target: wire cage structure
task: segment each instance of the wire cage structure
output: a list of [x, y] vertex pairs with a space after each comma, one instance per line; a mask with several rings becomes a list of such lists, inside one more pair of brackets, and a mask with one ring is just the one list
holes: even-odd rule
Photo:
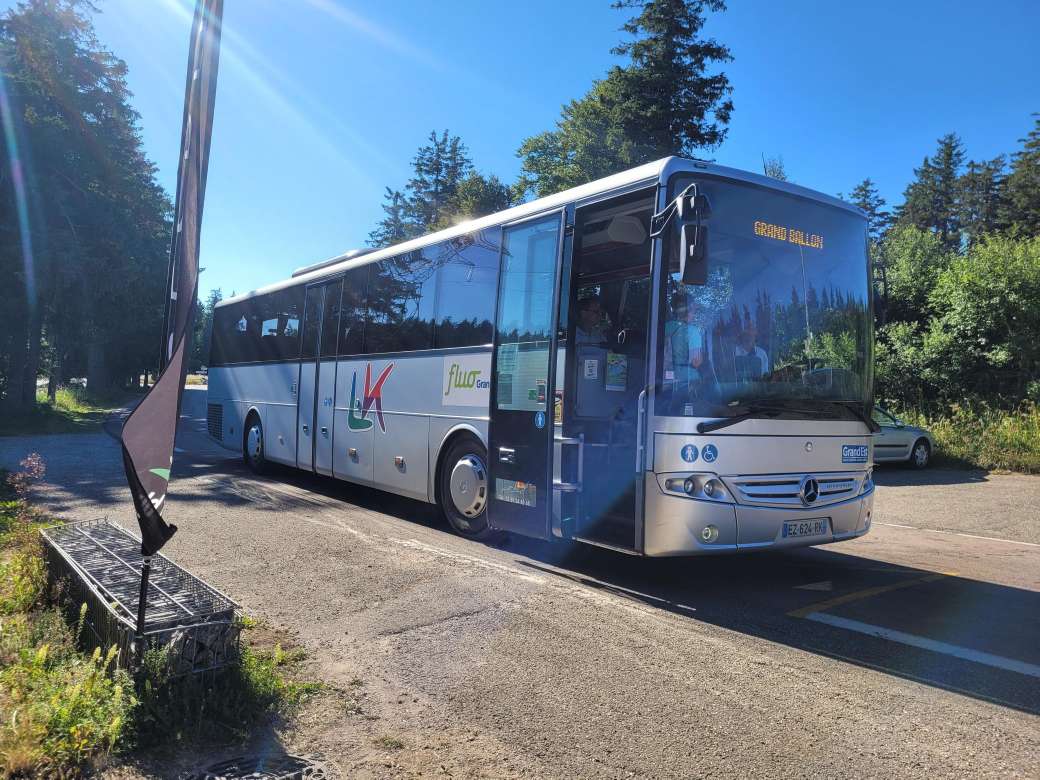
[[160, 554], [152, 556], [144, 635], [135, 635], [142, 563], [141, 540], [106, 518], [72, 523], [42, 530], [52, 582], [60, 583], [70, 609], [77, 610], [87, 604], [84, 626], [98, 647], [118, 647], [118, 662], [123, 668], [135, 669], [148, 649], [165, 648], [168, 675], [172, 677], [216, 671], [237, 660], [241, 627], [236, 619], [237, 603]]

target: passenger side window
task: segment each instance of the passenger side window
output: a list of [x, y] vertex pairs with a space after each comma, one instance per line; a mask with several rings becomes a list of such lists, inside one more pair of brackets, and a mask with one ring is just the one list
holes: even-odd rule
[[427, 349], [432, 347], [436, 265], [419, 250], [372, 265], [368, 296], [368, 318], [365, 336], [365, 353], [404, 351]]
[[325, 291], [325, 297], [323, 323], [323, 329], [320, 352], [322, 358], [337, 356], [337, 341], [340, 321], [342, 280], [337, 281], [324, 285]]
[[493, 228], [457, 237], [429, 249], [439, 255], [437, 263], [439, 268], [434, 346], [439, 348], [472, 346], [490, 344], [493, 339], [493, 323], [496, 297], [501, 228]]
[[300, 322], [303, 292], [300, 286], [257, 297], [252, 299], [253, 309], [252, 315], [258, 323], [257, 330], [259, 341], [255, 359], [269, 361], [298, 360], [300, 348]]
[[340, 313], [340, 327], [338, 355], [355, 355], [363, 352], [366, 312], [366, 304], [369, 273], [371, 266], [366, 265], [352, 270], [346, 274], [343, 284]]

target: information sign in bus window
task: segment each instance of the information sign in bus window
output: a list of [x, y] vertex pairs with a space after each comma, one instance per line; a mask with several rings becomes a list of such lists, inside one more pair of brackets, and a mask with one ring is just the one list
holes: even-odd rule
[[756, 236], [764, 237], [788, 242], [815, 249], [823, 250], [823, 238], [820, 234], [808, 233], [800, 229], [792, 228], [757, 220], [754, 223], [754, 232]]

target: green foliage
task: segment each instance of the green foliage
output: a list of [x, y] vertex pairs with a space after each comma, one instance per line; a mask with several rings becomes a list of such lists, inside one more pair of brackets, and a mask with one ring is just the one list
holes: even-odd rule
[[940, 273], [948, 265], [949, 257], [939, 236], [932, 232], [909, 225], [901, 225], [890, 231], [881, 249], [887, 280], [888, 320], [919, 321], [930, 314], [930, 294]]
[[6, 715], [0, 723], [0, 771], [6, 776], [67, 776], [87, 764], [121, 749], [129, 743], [129, 731], [136, 705], [132, 682], [125, 673], [115, 669], [115, 648], [103, 654], [100, 648], [85, 656], [76, 649], [76, 638], [56, 609], [20, 613], [0, 623], [0, 708]]
[[905, 190], [905, 201], [899, 210], [898, 221], [902, 224], [936, 232], [945, 251], [954, 251], [960, 247], [961, 212], [959, 206], [960, 184], [959, 177], [964, 161], [964, 152], [962, 143], [956, 134], [951, 133], [939, 139], [937, 151], [931, 158], [925, 157], [920, 168], [914, 169], [915, 179]]
[[[161, 322], [172, 205], [156, 179], [156, 168], [144, 157], [137, 114], [130, 106], [125, 64], [98, 44], [88, 15], [94, 8], [87, 0], [29, 0], [7, 11], [0, 20], [0, 75], [10, 107], [10, 138], [18, 148], [0, 156], [0, 276], [0, 304], [9, 325], [0, 334], [0, 403], [11, 413], [21, 413], [35, 405], [35, 383], [40, 367], [46, 365], [57, 380], [89, 374], [93, 391], [102, 391], [152, 365], [157, 357], [155, 335]], [[15, 187], [15, 150], [26, 188]]]
[[387, 187], [384, 194], [383, 218], [369, 235], [368, 244], [377, 248], [393, 245], [433, 230], [502, 210], [513, 204], [512, 190], [494, 176], [484, 176], [474, 170], [465, 145], [458, 136], [450, 135], [446, 129], [441, 135], [431, 131], [427, 144], [420, 147], [412, 163], [413, 174], [404, 191]]
[[1006, 181], [1006, 198], [1004, 206], [1004, 222], [1009, 225], [1011, 230], [1018, 235], [1033, 236], [1040, 235], [1040, 114], [1036, 112], [1034, 126], [1025, 139], [1020, 140], [1024, 147], [1012, 156], [1011, 169]]
[[1034, 402], [1026, 402], [1016, 409], [1008, 410], [997, 409], [985, 404], [962, 405], [957, 403], [948, 410], [930, 416], [914, 410], [902, 412], [899, 416], [910, 424], [924, 427], [931, 431], [936, 443], [936, 462], [957, 466], [970, 466], [990, 470], [1000, 470], [1040, 474], [1040, 408]]
[[107, 393], [95, 395], [80, 387], [58, 387], [54, 401], [50, 401], [42, 390], [38, 393], [36, 408], [18, 414], [0, 416], [0, 436], [35, 434], [75, 433], [96, 431], [107, 416], [125, 404], [133, 394], [116, 390]]
[[323, 689], [319, 683], [297, 681], [290, 676], [303, 659], [302, 650], [285, 651], [279, 643], [271, 649], [258, 649], [245, 644], [242, 649], [239, 662], [216, 675], [192, 675], [171, 679], [168, 673], [169, 665], [166, 648], [154, 648], [145, 653], [136, 689], [141, 704], [135, 721], [140, 743], [150, 744], [169, 740], [171, 733], [176, 740], [227, 737], [237, 739], [246, 738], [255, 726], [272, 715], [290, 715], [308, 697]]
[[701, 37], [706, 11], [723, 11], [726, 5], [720, 0], [617, 0], [613, 8], [638, 8], [638, 13], [621, 28], [634, 38], [618, 45], [612, 53], [629, 57], [629, 64], [612, 68], [604, 79], [596, 82], [585, 96], [564, 106], [555, 129], [525, 139], [517, 153], [522, 160], [522, 175], [516, 189], [542, 196], [672, 154], [692, 156], [700, 149], [714, 149], [724, 140], [733, 105], [729, 97], [732, 90], [725, 73], [707, 73], [711, 64], [731, 61], [730, 50], [715, 40]]

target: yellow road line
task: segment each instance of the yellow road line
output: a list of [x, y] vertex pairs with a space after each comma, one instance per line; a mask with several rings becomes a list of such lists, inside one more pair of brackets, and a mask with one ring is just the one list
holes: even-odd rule
[[880, 594], [939, 580], [949, 576], [953, 576], [953, 573], [938, 573], [903, 581], [883, 586], [878, 586], [857, 591], [839, 596], [788, 612], [787, 616], [799, 618], [804, 618], [812, 613], [825, 611], [837, 606], [873, 597]]

